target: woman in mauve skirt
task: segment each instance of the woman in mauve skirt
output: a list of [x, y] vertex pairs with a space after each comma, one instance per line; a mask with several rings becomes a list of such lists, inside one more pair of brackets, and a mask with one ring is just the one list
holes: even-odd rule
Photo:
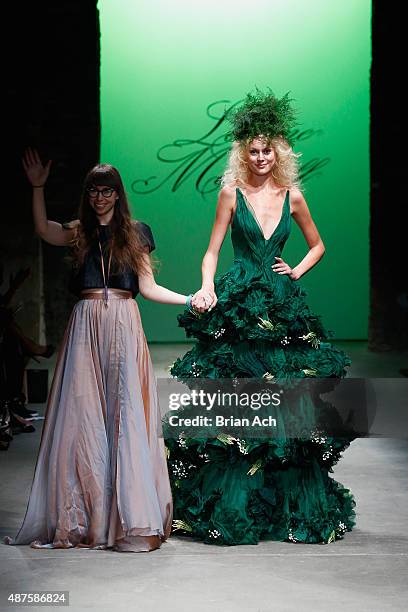
[[5, 542], [12, 545], [28, 544], [35, 548], [65, 548], [80, 547], [137, 552], [155, 550], [170, 535], [172, 516], [172, 500], [165, 454], [155, 377], [135, 297], [139, 291], [146, 299], [169, 304], [186, 304], [187, 297], [157, 285], [153, 277], [149, 254], [155, 246], [149, 226], [132, 220], [121, 177], [115, 168], [106, 164], [96, 166], [86, 176], [78, 220], [63, 225], [47, 220], [44, 198], [44, 186], [50, 170], [50, 161], [44, 166], [35, 150], [28, 149], [22, 162], [33, 189], [33, 211], [36, 233], [52, 245], [71, 246], [74, 263], [71, 288], [80, 298], [73, 309], [59, 353], [48, 402], [34, 477], [24, 521], [15, 538], [6, 537]]

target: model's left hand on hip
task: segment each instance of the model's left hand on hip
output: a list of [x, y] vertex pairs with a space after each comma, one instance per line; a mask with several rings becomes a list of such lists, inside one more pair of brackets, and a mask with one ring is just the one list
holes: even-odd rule
[[271, 267], [273, 271], [278, 273], [279, 274], [284, 274], [289, 275], [292, 273], [292, 269], [283, 259], [279, 257], [274, 257], [277, 261], [277, 263], [273, 264]]

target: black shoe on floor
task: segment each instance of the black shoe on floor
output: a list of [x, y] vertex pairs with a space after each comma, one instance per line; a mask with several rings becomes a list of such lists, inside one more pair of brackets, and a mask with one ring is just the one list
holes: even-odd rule
[[27, 423], [27, 421], [16, 415], [11, 412], [10, 415], [10, 422], [12, 430], [12, 434], [15, 435], [22, 433], [30, 433], [35, 432], [35, 428], [31, 425]]
[[10, 402], [9, 407], [10, 412], [21, 418], [25, 420], [30, 420], [39, 415], [36, 411], [27, 410], [24, 404], [21, 400], [14, 400]]

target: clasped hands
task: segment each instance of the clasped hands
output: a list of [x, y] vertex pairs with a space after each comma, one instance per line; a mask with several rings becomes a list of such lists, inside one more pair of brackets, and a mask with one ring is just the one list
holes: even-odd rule
[[[196, 312], [201, 313], [212, 310], [216, 305], [217, 301], [217, 297], [212, 287], [203, 287], [193, 295], [191, 299], [191, 306]], [[292, 268], [280, 257], [274, 257], [278, 261], [270, 267], [276, 273], [290, 276], [294, 280], [296, 280], [295, 274]]]
[[202, 288], [196, 292], [191, 299], [191, 305], [193, 309], [197, 312], [202, 313], [208, 310], [212, 310], [215, 306], [217, 302], [217, 297], [213, 288]]

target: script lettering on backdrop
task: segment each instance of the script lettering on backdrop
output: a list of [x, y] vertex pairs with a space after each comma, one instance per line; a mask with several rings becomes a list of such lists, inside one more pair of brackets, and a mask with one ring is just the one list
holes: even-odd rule
[[[220, 100], [208, 105], [206, 115], [215, 122], [212, 128], [204, 135], [196, 139], [178, 139], [159, 148], [156, 156], [158, 161], [169, 165], [169, 172], [162, 177], [156, 175], [145, 178], [135, 178], [131, 184], [132, 191], [137, 194], [146, 194], [154, 192], [168, 182], [172, 192], [177, 191], [186, 181], [193, 180], [196, 189], [203, 197], [219, 189], [220, 174], [217, 174], [217, 164], [222, 172], [220, 163], [230, 150], [231, 142], [225, 130], [225, 121], [228, 114], [240, 101], [232, 104], [227, 100]], [[300, 165], [300, 179], [304, 183], [312, 178], [321, 174], [322, 168], [330, 162], [330, 157], [319, 158], [315, 157], [306, 161], [302, 161]], [[294, 130], [292, 136], [294, 143], [309, 139], [322, 133], [322, 130], [310, 129]]]

